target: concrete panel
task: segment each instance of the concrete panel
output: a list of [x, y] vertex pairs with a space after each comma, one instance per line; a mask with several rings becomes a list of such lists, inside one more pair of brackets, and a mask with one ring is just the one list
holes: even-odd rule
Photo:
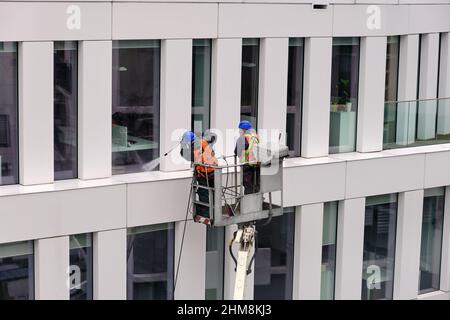
[[258, 120], [258, 132], [262, 141], [266, 140], [277, 141], [280, 133], [283, 135], [281, 141], [285, 142], [286, 120], [286, 116], [287, 110], [286, 106], [288, 67], [288, 52], [289, 38], [266, 38], [261, 41], [260, 67], [259, 71]]
[[424, 184], [424, 188], [440, 187], [443, 186], [450, 185], [450, 170], [444, 168], [448, 168], [448, 164], [450, 163], [450, 151], [445, 152], [441, 152], [429, 153], [425, 155], [425, 169]]
[[322, 243], [323, 221], [323, 214], [324, 206], [322, 202], [317, 204], [307, 205], [296, 207], [294, 253], [294, 271], [293, 298], [301, 300], [320, 300], [321, 282]]
[[345, 174], [346, 166], [344, 162], [336, 163], [313, 165], [286, 168], [284, 169], [283, 184], [284, 188], [283, 203], [285, 207], [295, 206], [312, 203], [332, 201], [343, 199], [345, 191]]
[[441, 98], [449, 98], [449, 99], [441, 100], [439, 103], [438, 110], [437, 133], [440, 134], [450, 134], [450, 37], [450, 33], [441, 33], [440, 49], [441, 48], [439, 64], [440, 64], [439, 75], [439, 80], [438, 97]]
[[[179, 271], [175, 289], [175, 300], [205, 300], [205, 285], [206, 263], [206, 226], [189, 220], [186, 226], [185, 236], [181, 258]], [[185, 225], [185, 221], [180, 221], [175, 224], [175, 278], [178, 264], [178, 259], [180, 252], [182, 238]]]
[[363, 257], [364, 230], [365, 210], [365, 198], [358, 198], [339, 202], [338, 215], [337, 246], [336, 258], [335, 295], [335, 300], [361, 300], [361, 292]]
[[179, 147], [164, 158], [164, 154], [178, 144], [183, 133], [187, 130], [191, 128], [191, 112], [192, 108], [191, 103], [192, 73], [192, 39], [186, 39], [184, 40], [162, 40], [161, 53], [161, 101], [160, 112], [161, 116], [160, 123], [160, 142], [161, 140], [160, 153], [161, 160], [160, 167], [160, 171], [168, 171], [185, 170], [190, 168], [190, 163], [186, 161], [180, 156]]
[[217, 11], [218, 5], [210, 3], [206, 4], [196, 3], [121, 3], [117, 2], [113, 3], [112, 26], [112, 35], [113, 39], [160, 39], [183, 38], [217, 38]]
[[127, 194], [127, 226], [131, 227], [184, 220], [188, 201], [191, 179], [176, 179], [163, 181], [129, 184]]
[[241, 86], [242, 39], [218, 39], [213, 41], [212, 71], [211, 78], [211, 128], [215, 128], [218, 136], [218, 142], [214, 145], [217, 157], [221, 154], [228, 155], [234, 155], [235, 139], [239, 134], [237, 129], [240, 118]]
[[60, 236], [65, 235], [98, 231], [124, 227], [126, 222], [126, 200], [125, 196], [126, 186], [120, 185], [118, 186], [102, 187], [63, 191], [0, 197], [0, 243]]
[[413, 34], [416, 33], [427, 33], [442, 32], [446, 32], [450, 31], [450, 5], [414, 5], [410, 6], [409, 17], [409, 33]]
[[69, 236], [64, 237], [52, 238], [35, 240], [34, 244], [35, 248], [35, 298], [38, 300], [70, 300], [69, 275]]
[[78, 104], [78, 171], [80, 179], [94, 179], [107, 177], [111, 177], [111, 151], [112, 144], [111, 137], [111, 118], [112, 112], [111, 108], [112, 72], [112, 46], [111, 41], [80, 41], [79, 46]]
[[330, 7], [324, 10], [314, 10], [310, 4], [248, 4], [232, 3], [234, 4], [219, 4], [218, 32], [218, 36], [222, 38], [268, 37], [301, 37], [308, 36], [312, 37], [327, 36], [331, 36], [332, 16], [332, 11]]
[[53, 140], [54, 136], [53, 99], [53, 42], [23, 42], [19, 44], [19, 121], [19, 150], [20, 184], [27, 185], [49, 183], [53, 182], [54, 176], [54, 149]]
[[374, 36], [399, 35], [408, 33], [409, 17], [409, 6], [377, 5], [375, 6], [369, 5], [337, 5], [333, 6], [333, 37], [354, 36]]
[[127, 294], [127, 229], [111, 230], [94, 233], [93, 248], [94, 259], [93, 263], [94, 285], [93, 293], [95, 300], [126, 300]]
[[359, 90], [357, 135], [357, 151], [362, 152], [370, 152], [381, 151], [383, 147], [384, 109], [385, 83], [386, 71], [386, 51], [387, 41], [386, 37], [363, 37], [361, 40]]
[[394, 291], [393, 296], [395, 300], [400, 300], [415, 299], [418, 294], [418, 287], [420, 272], [419, 273], [420, 261], [422, 221], [424, 190], [415, 191], [400, 193], [398, 198], [397, 229], [395, 257], [394, 286]]
[[444, 291], [450, 292], [450, 187], [447, 185], [445, 192], [445, 203], [444, 220], [442, 250], [441, 275], [440, 282], [440, 289]]
[[347, 161], [346, 185], [346, 194], [345, 198], [351, 198], [391, 193], [419, 189], [423, 188], [423, 172], [425, 157], [423, 154], [396, 157], [386, 157], [363, 160]]
[[0, 41], [22, 41], [65, 40], [103, 40], [110, 39], [111, 35], [111, 3], [53, 2], [0, 2]]
[[302, 124], [302, 134], [301, 153], [302, 157], [311, 158], [316, 157], [327, 156], [329, 151], [329, 133], [330, 111], [331, 70], [332, 54], [332, 38], [307, 38], [305, 42], [304, 73], [303, 89]]

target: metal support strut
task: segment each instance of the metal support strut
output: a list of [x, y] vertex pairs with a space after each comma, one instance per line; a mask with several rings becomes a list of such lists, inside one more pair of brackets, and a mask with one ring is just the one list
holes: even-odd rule
[[[248, 262], [251, 252], [252, 247], [253, 247], [256, 240], [256, 231], [254, 223], [241, 226], [239, 226], [239, 230], [234, 233], [234, 237], [231, 241], [229, 245], [229, 250], [234, 261], [236, 265], [235, 269], [236, 273], [234, 293], [234, 300], [244, 300], [245, 287], [247, 275], [252, 272], [252, 266], [256, 252], [257, 245], [255, 248], [255, 252], [249, 263]], [[239, 249], [237, 257], [237, 260], [233, 254], [232, 247], [233, 243], [239, 243]]]

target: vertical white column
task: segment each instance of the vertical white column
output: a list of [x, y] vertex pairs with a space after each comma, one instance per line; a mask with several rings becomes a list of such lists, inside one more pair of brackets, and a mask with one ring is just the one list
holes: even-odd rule
[[301, 153], [302, 157], [310, 158], [314, 157], [327, 156], [329, 149], [330, 98], [331, 86], [332, 37], [326, 37], [324, 38], [306, 38], [305, 43], [304, 66], [303, 96], [302, 119], [302, 149]]
[[160, 149], [160, 155], [161, 159], [160, 168], [161, 171], [172, 171], [188, 169], [191, 165], [181, 157], [179, 153], [179, 147], [164, 158], [164, 154], [178, 144], [183, 133], [191, 128], [191, 108], [192, 68], [192, 39], [175, 39], [173, 40], [163, 40], [161, 46], [161, 76], [160, 137], [161, 144]]
[[320, 300], [321, 280], [322, 241], [323, 225], [323, 214], [324, 206], [322, 202], [317, 204], [305, 205], [296, 208], [294, 252], [294, 272], [293, 299], [313, 299]]
[[[415, 100], [417, 96], [418, 70], [419, 56], [419, 35], [405, 35], [400, 37], [400, 53], [399, 64], [398, 87], [398, 100], [401, 101]], [[401, 144], [405, 145], [415, 141], [415, 122], [417, 109], [415, 104], [402, 103], [398, 104], [397, 117], [397, 144]]]
[[424, 190], [421, 190], [400, 193], [398, 200], [397, 229], [395, 259], [394, 286], [394, 299], [402, 300], [409, 299], [413, 299], [417, 298], [418, 292], [420, 255], [421, 245], [421, 234]]
[[[185, 236], [177, 281], [175, 289], [175, 299], [180, 300], [205, 300], [205, 285], [206, 263], [206, 226], [194, 222], [191, 220], [187, 222]], [[180, 221], [175, 223], [175, 278], [178, 264], [178, 259], [180, 252], [184, 226], [184, 221]]]
[[19, 47], [19, 128], [19, 143], [20, 183], [26, 185], [49, 183], [53, 182], [54, 177], [53, 110], [53, 42], [20, 42]]
[[237, 129], [240, 118], [241, 67], [242, 51], [242, 39], [215, 39], [213, 43], [212, 72], [211, 79], [211, 128], [215, 129], [218, 135], [218, 140], [215, 146], [216, 154], [232, 155], [234, 150], [235, 139], [238, 135]]
[[438, 97], [441, 98], [449, 98], [449, 99], [441, 100], [439, 103], [438, 111], [437, 134], [449, 134], [450, 132], [450, 32], [441, 34], [441, 44], [440, 61], [439, 82], [439, 86]]
[[93, 252], [94, 257], [93, 262], [94, 286], [94, 300], [126, 300], [127, 296], [127, 229], [112, 230], [94, 233]]
[[80, 179], [92, 179], [110, 177], [111, 175], [112, 158], [111, 151], [112, 143], [111, 133], [112, 127], [111, 123], [112, 111], [111, 107], [112, 91], [112, 41], [80, 41], [78, 46], [79, 50], [78, 97], [78, 175]]
[[289, 43], [289, 38], [265, 38], [261, 40], [259, 81], [258, 116], [258, 131], [262, 141], [278, 141], [279, 134], [282, 133], [282, 140], [283, 144], [285, 140], [286, 122], [287, 106], [286, 107], [287, 95], [288, 49]]
[[335, 297], [336, 300], [361, 300], [361, 290], [363, 258], [364, 227], [365, 213], [365, 198], [358, 198], [341, 201], [339, 204], [337, 243]]
[[68, 269], [69, 267], [69, 236], [61, 237], [35, 240], [34, 244], [35, 248], [35, 296], [37, 300], [67, 300], [70, 298], [69, 279]]
[[[420, 63], [419, 86], [419, 99], [434, 99], [437, 97], [439, 48], [439, 33], [433, 33], [429, 34], [423, 34], [421, 42]], [[418, 139], [431, 139], [435, 137], [436, 127], [437, 102], [434, 100], [419, 103], [418, 108], [418, 120], [417, 135]]]
[[358, 115], [357, 134], [357, 152], [372, 152], [381, 151], [383, 147], [384, 108], [386, 57], [387, 37], [361, 37], [360, 63]]
[[447, 186], [445, 193], [445, 201], [444, 224], [443, 232], [442, 255], [441, 274], [440, 283], [440, 290], [450, 292], [450, 186]]

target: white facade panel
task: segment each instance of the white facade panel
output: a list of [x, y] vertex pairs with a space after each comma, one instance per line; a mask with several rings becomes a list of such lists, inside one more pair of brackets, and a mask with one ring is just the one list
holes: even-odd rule
[[261, 141], [278, 141], [279, 134], [283, 134], [281, 141], [284, 143], [285, 139], [287, 107], [286, 108], [287, 92], [288, 64], [288, 54], [289, 38], [264, 38], [261, 42], [260, 57], [259, 80], [258, 113], [258, 124], [259, 134]]
[[38, 300], [69, 300], [70, 296], [69, 279], [69, 236], [63, 237], [51, 238], [35, 240], [34, 244], [35, 250], [35, 298]]
[[37, 193], [33, 194], [0, 197], [0, 214], [2, 221], [8, 221], [8, 223], [0, 223], [0, 243], [27, 240], [98, 231], [124, 227], [126, 223], [126, 186], [118, 186], [102, 187], [54, 192]]
[[103, 40], [110, 39], [111, 35], [111, 3], [55, 2], [20, 2], [0, 2], [0, 41], [32, 41], [75, 40]]
[[364, 230], [365, 212], [365, 198], [356, 198], [354, 199], [340, 201], [338, 211], [337, 250], [336, 254], [335, 297], [336, 300], [361, 300], [361, 292], [363, 257]]
[[417, 190], [408, 192], [400, 193], [398, 197], [397, 228], [395, 258], [394, 285], [394, 299], [399, 300], [413, 299], [417, 297], [418, 293], [421, 242], [422, 220], [424, 190]]
[[445, 152], [440, 152], [430, 153], [426, 154], [424, 184], [424, 188], [429, 188], [445, 186], [450, 185], [450, 170], [447, 169], [450, 162], [450, 150]]
[[19, 70], [18, 74], [19, 84], [19, 142], [20, 184], [27, 185], [49, 183], [53, 182], [54, 177], [53, 112], [53, 42], [23, 42], [19, 44]]
[[362, 152], [372, 152], [381, 151], [383, 147], [384, 104], [386, 68], [386, 45], [387, 47], [386, 37], [363, 37], [361, 40], [360, 63], [359, 90], [357, 136], [357, 151]]
[[111, 157], [112, 147], [112, 128], [111, 121], [112, 111], [111, 107], [112, 73], [112, 45], [111, 41], [81, 41], [78, 46], [79, 52], [78, 89], [78, 175], [80, 179], [94, 179], [111, 177], [112, 155]]
[[218, 37], [223, 38], [269, 37], [279, 37], [330, 36], [332, 24], [332, 11], [330, 7], [324, 10], [314, 10], [310, 4], [273, 4], [264, 3], [252, 4], [234, 3], [232, 4], [219, 4], [218, 31]]
[[160, 166], [160, 171], [172, 171], [189, 169], [190, 164], [181, 157], [178, 148], [165, 157], [164, 154], [176, 146], [179, 142], [183, 134], [186, 130], [190, 130], [191, 124], [191, 112], [192, 108], [191, 103], [192, 73], [192, 39], [174, 40], [171, 39], [162, 41], [161, 50], [161, 90], [160, 123], [160, 155], [161, 159]]
[[321, 280], [322, 244], [323, 220], [323, 213], [324, 207], [323, 203], [300, 206], [296, 208], [295, 226], [294, 255], [294, 272], [293, 299], [306, 300], [320, 300]]
[[[446, 32], [441, 34], [440, 45], [440, 54], [439, 67], [440, 65], [439, 74], [439, 79], [438, 98], [450, 98], [450, 33]], [[450, 134], [450, 99], [444, 99], [439, 102], [438, 109], [437, 134], [444, 134], [442, 135]]]
[[127, 296], [127, 229], [116, 229], [94, 233], [93, 246], [93, 252], [94, 256], [93, 267], [94, 280], [93, 287], [94, 300], [126, 300]]
[[413, 34], [418, 33], [423, 33], [448, 32], [450, 29], [450, 4], [444, 5], [429, 4], [429, 2], [424, 2], [428, 5], [418, 5], [410, 6], [409, 17], [409, 33]]
[[217, 38], [217, 4], [209, 3], [128, 3], [117, 2], [113, 3], [112, 24], [112, 36], [114, 40], [127, 39], [162, 39], [185, 38]]

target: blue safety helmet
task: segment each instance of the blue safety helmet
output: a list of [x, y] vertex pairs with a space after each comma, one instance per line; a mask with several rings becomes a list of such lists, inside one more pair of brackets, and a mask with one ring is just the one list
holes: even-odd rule
[[248, 121], [246, 120], [244, 120], [239, 123], [239, 129], [241, 129], [248, 130], [252, 128], [252, 124]]
[[195, 140], [195, 134], [191, 131], [187, 131], [183, 134], [182, 139], [182, 141], [191, 142]]

